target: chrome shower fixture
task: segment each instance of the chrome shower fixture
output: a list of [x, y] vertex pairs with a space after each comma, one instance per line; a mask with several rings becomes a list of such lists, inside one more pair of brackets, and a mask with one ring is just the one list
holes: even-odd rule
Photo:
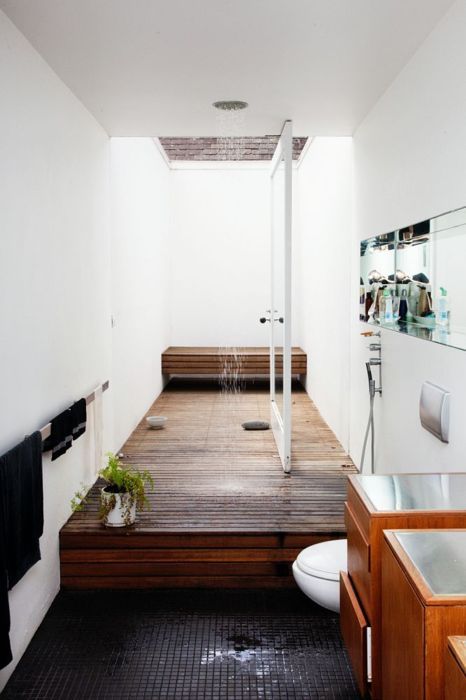
[[[370, 343], [368, 347], [371, 353], [378, 353], [378, 356], [371, 356], [366, 363], [366, 369], [368, 378], [369, 398], [370, 404], [368, 421], [364, 439], [360, 466], [361, 472], [364, 465], [364, 460], [370, 431], [371, 435], [371, 473], [374, 474], [375, 454], [375, 435], [374, 412], [374, 402], [376, 394], [382, 395], [382, 376], [381, 367], [382, 363], [381, 356], [381, 341], [373, 343]], [[372, 367], [379, 367], [379, 387], [376, 386], [376, 382], [372, 374]], [[381, 339], [381, 334], [379, 331], [376, 335]]]

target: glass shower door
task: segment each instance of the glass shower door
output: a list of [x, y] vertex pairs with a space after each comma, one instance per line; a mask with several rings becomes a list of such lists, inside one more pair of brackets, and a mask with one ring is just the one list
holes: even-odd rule
[[270, 318], [270, 388], [271, 424], [284, 472], [289, 473], [291, 469], [291, 234], [292, 212], [292, 122], [286, 121], [271, 164], [271, 295]]

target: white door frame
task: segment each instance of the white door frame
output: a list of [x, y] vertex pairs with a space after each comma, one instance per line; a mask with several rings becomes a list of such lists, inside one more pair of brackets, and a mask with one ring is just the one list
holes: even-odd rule
[[[292, 225], [292, 123], [289, 119], [284, 124], [271, 164], [270, 174], [271, 192], [271, 298], [270, 321], [270, 390], [271, 422], [274, 436], [284, 472], [289, 473], [291, 469], [291, 321]], [[283, 225], [284, 229], [282, 255], [284, 267], [284, 309], [278, 309], [275, 299], [276, 295], [274, 289], [274, 268], [276, 261], [274, 245], [275, 245], [273, 207], [273, 179], [282, 161], [284, 162], [284, 200], [285, 200]], [[275, 338], [274, 327], [283, 315], [283, 408], [281, 413], [275, 398]]]

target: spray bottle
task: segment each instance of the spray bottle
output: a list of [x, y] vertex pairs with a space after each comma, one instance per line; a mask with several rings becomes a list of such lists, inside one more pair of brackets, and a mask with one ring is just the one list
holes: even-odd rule
[[385, 288], [383, 292], [384, 302], [384, 310], [383, 323], [388, 324], [392, 324], [394, 320], [393, 313], [393, 303], [391, 294], [389, 288]]

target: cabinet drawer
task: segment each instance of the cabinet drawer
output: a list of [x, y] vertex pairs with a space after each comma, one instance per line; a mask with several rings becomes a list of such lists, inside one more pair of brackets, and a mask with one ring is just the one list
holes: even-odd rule
[[368, 652], [367, 646], [368, 628], [367, 622], [349, 578], [346, 573], [340, 572], [340, 626], [342, 635], [352, 666], [354, 675], [360, 692], [363, 697], [366, 695], [368, 684], [368, 670], [367, 666]]
[[371, 595], [371, 581], [370, 568], [371, 564], [370, 557], [370, 544], [366, 539], [349, 504], [345, 504], [345, 519], [347, 531], [348, 545], [348, 572], [368, 619], [372, 620]]
[[371, 527], [371, 514], [361, 497], [355, 489], [350, 477], [348, 484], [347, 503], [359, 525], [360, 529], [367, 541], [370, 539]]

